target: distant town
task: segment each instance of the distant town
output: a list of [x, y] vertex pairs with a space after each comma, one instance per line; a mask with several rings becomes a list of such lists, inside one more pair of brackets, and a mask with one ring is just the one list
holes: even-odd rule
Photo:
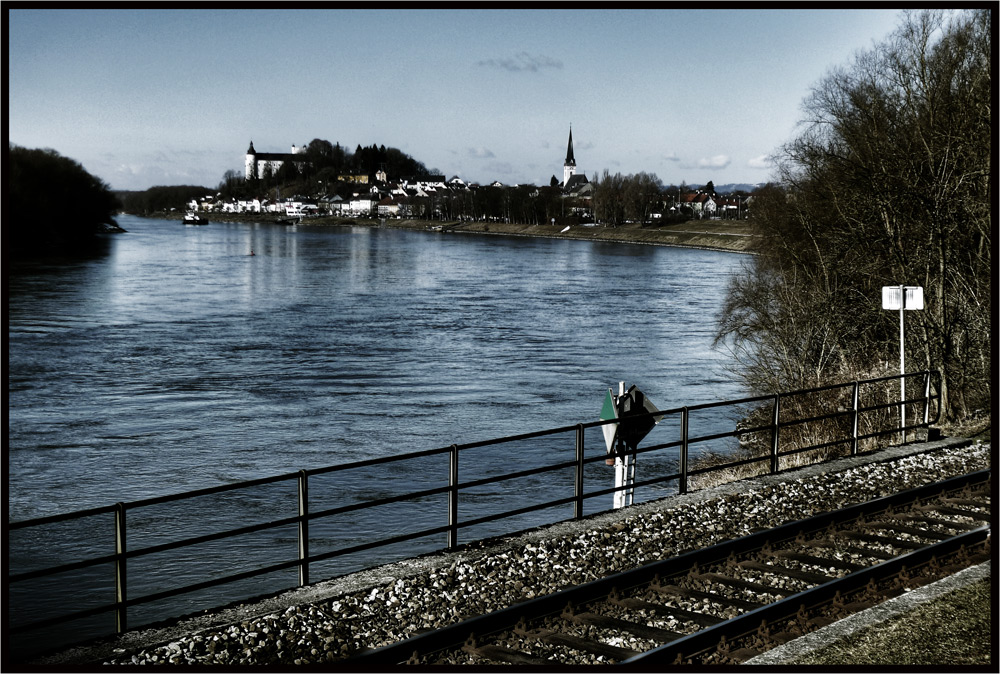
[[[199, 213], [262, 213], [285, 217], [340, 216], [344, 217], [470, 220], [545, 224], [551, 222], [593, 222], [613, 226], [633, 223], [648, 224], [705, 218], [746, 219], [757, 185], [733, 184], [717, 188], [711, 183], [697, 187], [665, 185], [653, 174], [642, 173], [624, 176], [605, 171], [591, 180], [577, 168], [572, 132], [570, 128], [561, 180], [554, 175], [547, 186], [467, 183], [458, 176], [450, 177], [426, 170], [422, 164], [392, 148], [358, 148], [353, 156], [325, 141], [315, 140], [307, 146], [292, 146], [289, 153], [258, 152], [251, 141], [246, 153], [244, 174], [229, 171], [217, 192], [192, 196], [185, 204], [186, 210]], [[400, 170], [410, 170], [411, 175], [399, 175]]]

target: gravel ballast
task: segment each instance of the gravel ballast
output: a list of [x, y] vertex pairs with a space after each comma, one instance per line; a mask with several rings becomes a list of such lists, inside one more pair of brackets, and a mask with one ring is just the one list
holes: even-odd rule
[[392, 643], [414, 634], [640, 565], [803, 518], [990, 466], [990, 445], [952, 439], [903, 446], [719, 486], [598, 515], [579, 521], [565, 522], [485, 544], [401, 562], [292, 591], [265, 601], [187, 620], [167, 628], [142, 630], [38, 660], [32, 665], [141, 664], [298, 665], [336, 662], [358, 651]]

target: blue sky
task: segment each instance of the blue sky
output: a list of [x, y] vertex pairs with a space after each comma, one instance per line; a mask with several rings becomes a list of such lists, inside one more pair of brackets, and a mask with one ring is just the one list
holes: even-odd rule
[[899, 25], [899, 9], [432, 10], [186, 9], [8, 9], [8, 130], [10, 142], [29, 148], [50, 148], [76, 160], [115, 189], [145, 189], [154, 185], [185, 184], [216, 186], [228, 169], [243, 171], [244, 155], [251, 139], [259, 152], [286, 152], [317, 137], [353, 149], [359, 144], [395, 146], [432, 168], [467, 181], [547, 184], [553, 174], [561, 179], [568, 132], [572, 124], [578, 172], [656, 173], [665, 184], [764, 183], [772, 174], [763, 159], [794, 135], [803, 99], [831, 68], [848, 64], [856, 50], [869, 48]]

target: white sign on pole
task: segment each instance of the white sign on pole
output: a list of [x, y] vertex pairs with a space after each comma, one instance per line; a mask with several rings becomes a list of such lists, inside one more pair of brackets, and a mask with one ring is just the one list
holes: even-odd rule
[[915, 287], [899, 286], [886, 286], [882, 288], [882, 308], [888, 310], [923, 310], [923, 288], [919, 286]]
[[900, 331], [900, 345], [899, 349], [900, 361], [900, 388], [901, 392], [900, 413], [900, 426], [903, 442], [905, 442], [906, 410], [905, 380], [904, 376], [905, 372], [904, 310], [923, 310], [923, 288], [919, 286], [900, 286], [882, 286], [882, 309], [899, 311]]

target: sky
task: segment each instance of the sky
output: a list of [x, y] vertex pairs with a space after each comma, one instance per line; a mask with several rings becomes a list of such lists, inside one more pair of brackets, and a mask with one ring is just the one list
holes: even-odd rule
[[250, 141], [258, 152], [285, 152], [319, 138], [350, 149], [374, 144], [397, 148], [448, 178], [457, 175], [467, 182], [542, 185], [561, 173], [571, 127], [578, 174], [654, 172], [665, 184], [762, 183], [774, 176], [766, 158], [795, 135], [804, 99], [832, 68], [848, 66], [856, 53], [884, 39], [900, 23], [901, 9], [840, 9], [296, 9], [8, 9], [8, 141], [26, 148], [49, 148], [75, 160], [114, 189], [143, 190], [155, 185], [218, 185], [228, 170], [242, 171]]

